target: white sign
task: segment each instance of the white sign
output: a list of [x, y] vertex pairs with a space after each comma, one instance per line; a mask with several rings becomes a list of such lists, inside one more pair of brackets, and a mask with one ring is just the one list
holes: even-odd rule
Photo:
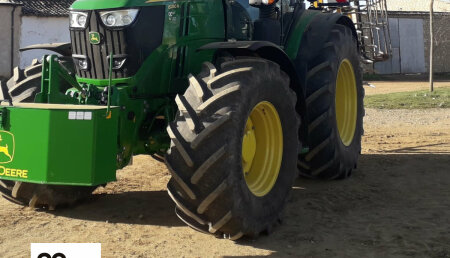
[[31, 243], [31, 258], [101, 258], [101, 243]]
[[68, 115], [68, 119], [71, 120], [92, 120], [92, 112], [73, 111], [72, 111], [69, 111]]

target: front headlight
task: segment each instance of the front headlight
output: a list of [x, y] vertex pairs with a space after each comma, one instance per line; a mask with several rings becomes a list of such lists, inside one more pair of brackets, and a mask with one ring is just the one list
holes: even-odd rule
[[137, 16], [139, 11], [139, 9], [126, 9], [126, 10], [104, 11], [100, 12], [100, 16], [104, 24], [105, 25], [109, 27], [120, 27], [129, 25], [133, 23]]
[[83, 12], [78, 12], [72, 11], [69, 13], [70, 23], [70, 27], [73, 28], [86, 28], [88, 14]]

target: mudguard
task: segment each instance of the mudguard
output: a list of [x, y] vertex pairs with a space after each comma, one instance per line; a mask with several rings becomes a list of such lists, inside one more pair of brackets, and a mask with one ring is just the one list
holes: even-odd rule
[[72, 54], [71, 43], [47, 43], [45, 44], [38, 44], [25, 47], [20, 49], [21, 53], [22, 52], [30, 50], [34, 50], [38, 49], [49, 50], [57, 53], [63, 56], [71, 56]]
[[291, 79], [291, 87], [298, 95], [299, 93], [297, 87], [295, 87], [298, 83], [298, 76], [295, 69], [294, 65], [284, 51], [278, 46], [270, 42], [266, 41], [233, 41], [231, 42], [216, 42], [207, 44], [199, 48], [198, 51], [205, 50], [212, 50], [225, 51], [229, 53], [234, 56], [257, 56], [265, 59], [270, 60], [280, 65], [280, 68], [285, 72], [290, 75]]
[[[278, 64], [282, 70], [290, 76], [290, 88], [297, 94], [297, 99], [296, 110], [301, 116], [306, 113], [305, 93], [295, 65], [284, 51], [274, 43], [266, 41], [236, 41], [232, 42], [216, 42], [205, 45], [199, 48], [198, 51], [205, 50], [217, 50], [216, 55], [220, 55], [220, 51], [225, 51], [234, 56], [257, 56], [274, 62]], [[302, 132], [306, 131], [307, 124], [302, 122], [300, 130]]]
[[[291, 60], [295, 60], [299, 58], [306, 59], [314, 58], [322, 48], [323, 45], [327, 39], [332, 29], [335, 24], [341, 24], [350, 28], [355, 38], [357, 38], [357, 33], [352, 20], [348, 17], [338, 13], [324, 13], [314, 10], [305, 10], [295, 14], [296, 19], [289, 32], [288, 33], [288, 39], [285, 44], [285, 51]], [[307, 44], [307, 48], [303, 41], [308, 33], [308, 40], [315, 43], [313, 44]]]

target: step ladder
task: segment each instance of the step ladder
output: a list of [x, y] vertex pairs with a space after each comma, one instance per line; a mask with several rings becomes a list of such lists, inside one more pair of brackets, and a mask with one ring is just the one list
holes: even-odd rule
[[389, 28], [389, 24], [386, 0], [349, 0], [345, 2], [333, 0], [319, 0], [317, 1], [313, 1], [317, 7], [325, 12], [339, 12], [351, 18], [355, 24], [358, 36], [361, 54], [365, 63], [371, 63], [385, 61], [391, 58], [392, 52], [392, 48]]

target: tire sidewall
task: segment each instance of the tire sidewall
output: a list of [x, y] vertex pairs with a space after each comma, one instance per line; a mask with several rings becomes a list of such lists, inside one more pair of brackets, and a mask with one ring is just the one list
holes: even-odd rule
[[[238, 153], [236, 161], [237, 166], [233, 169], [231, 178], [234, 185], [234, 200], [241, 200], [235, 203], [237, 210], [242, 211], [241, 218], [245, 219], [244, 223], [246, 224], [256, 232], [264, 230], [271, 225], [265, 225], [269, 222], [273, 222], [276, 218], [271, 218], [278, 215], [283, 207], [292, 187], [293, 182], [297, 176], [296, 162], [298, 150], [298, 126], [297, 117], [295, 111], [295, 100], [292, 102], [292, 93], [288, 87], [289, 84], [285, 81], [276, 80], [260, 73], [255, 73], [255, 77], [248, 81], [244, 84], [241, 99], [242, 105], [237, 111], [234, 117], [234, 121], [239, 128], [238, 141], [234, 152]], [[283, 148], [282, 161], [278, 177], [272, 189], [267, 195], [260, 197], [255, 196], [249, 189], [244, 178], [242, 163], [242, 141], [247, 120], [255, 106], [262, 101], [267, 101], [274, 105], [279, 115], [283, 133]]]
[[[332, 115], [334, 123], [333, 137], [336, 137], [338, 145], [337, 147], [339, 158], [345, 165], [345, 167], [351, 166], [356, 163], [361, 150], [361, 135], [363, 124], [363, 105], [364, 91], [362, 83], [362, 75], [356, 43], [353, 38], [349, 39], [347, 35], [345, 40], [337, 46], [338, 50], [336, 54], [336, 62], [333, 66], [334, 82], [331, 88], [333, 92], [333, 96], [336, 96], [336, 91], [338, 71], [342, 62], [346, 59], [350, 61], [354, 72], [356, 84], [357, 96], [357, 110], [356, 125], [353, 139], [349, 146], [345, 146], [341, 140], [338, 128], [336, 116], [336, 105], [335, 98], [333, 98], [332, 108], [333, 110]], [[352, 44], [348, 43], [352, 42]]]

